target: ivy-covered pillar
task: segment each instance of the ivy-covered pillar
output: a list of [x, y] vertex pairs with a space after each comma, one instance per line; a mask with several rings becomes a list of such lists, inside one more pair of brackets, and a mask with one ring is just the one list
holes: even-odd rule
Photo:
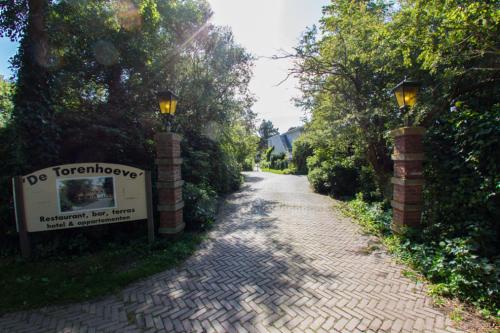
[[392, 178], [393, 188], [393, 198], [392, 203], [393, 213], [392, 230], [399, 233], [403, 231], [405, 227], [416, 227], [420, 226], [423, 201], [423, 187], [424, 183], [423, 174], [423, 163], [424, 157], [422, 140], [425, 130], [423, 127], [404, 127], [391, 131], [391, 135], [394, 139], [394, 154], [391, 156], [394, 161], [394, 177]]
[[182, 197], [182, 191], [183, 181], [181, 175], [181, 168], [182, 160], [180, 156], [181, 151], [180, 146], [181, 137], [171, 132], [162, 132], [155, 135], [157, 161], [156, 162], [158, 173], [158, 180], [157, 184], [158, 194], [158, 210], [160, 214], [159, 230], [158, 231], [160, 236], [172, 236], [181, 233], [185, 226], [183, 219], [183, 209], [184, 203]]

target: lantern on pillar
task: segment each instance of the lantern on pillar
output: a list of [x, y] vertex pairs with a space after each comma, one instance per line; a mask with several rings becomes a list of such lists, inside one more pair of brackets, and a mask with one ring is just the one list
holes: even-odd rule
[[416, 81], [408, 79], [406, 78], [396, 86], [392, 91], [394, 93], [401, 111], [403, 113], [405, 124], [405, 126], [408, 126], [408, 118], [407, 114], [410, 108], [411, 108], [416, 104], [419, 90], [420, 88], [420, 83]]
[[171, 128], [171, 122], [176, 110], [178, 98], [176, 95], [169, 90], [164, 91], [157, 92], [158, 104], [159, 102], [160, 113], [163, 115], [167, 132], [170, 132]]
[[393, 188], [393, 199], [391, 203], [393, 210], [393, 220], [391, 226], [392, 230], [397, 233], [404, 232], [406, 227], [419, 227], [421, 224], [421, 216], [423, 204], [423, 187], [424, 183], [423, 174], [423, 163], [424, 158], [422, 138], [426, 129], [422, 127], [408, 127], [408, 111], [416, 104], [420, 83], [406, 78], [392, 90], [396, 97], [399, 106], [404, 118], [404, 127], [391, 131], [391, 135], [394, 139], [394, 154], [391, 156], [394, 161], [394, 177], [392, 178]]

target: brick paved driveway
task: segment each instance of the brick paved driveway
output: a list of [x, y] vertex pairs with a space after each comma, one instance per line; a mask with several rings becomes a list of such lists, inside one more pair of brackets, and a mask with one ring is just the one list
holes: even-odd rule
[[334, 202], [329, 198], [312, 193], [304, 176], [285, 176], [256, 172], [247, 174], [247, 182], [241, 191], [229, 197], [221, 212], [218, 224], [200, 250], [178, 269], [163, 272], [131, 286], [117, 295], [85, 303], [6, 315], [0, 318], [0, 332], [259, 332], [457, 332], [451, 328], [451, 322], [431, 306], [431, 301], [423, 292], [423, 285], [403, 277], [401, 273], [402, 268], [382, 251], [369, 251], [375, 240], [361, 234], [358, 227], [333, 209]]

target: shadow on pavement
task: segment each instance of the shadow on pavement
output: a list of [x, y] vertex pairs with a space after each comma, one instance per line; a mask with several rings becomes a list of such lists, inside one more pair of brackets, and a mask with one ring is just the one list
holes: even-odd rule
[[[248, 193], [236, 193], [223, 207], [219, 217], [222, 221], [210, 235], [211, 241], [206, 242], [196, 255], [185, 263], [174, 275], [168, 272], [162, 277], [160, 285], [147, 283], [125, 291], [124, 295], [144, 294], [157, 296], [157, 304], [153, 303], [141, 309], [137, 316], [138, 327], [151, 328], [152, 322], [148, 322], [147, 317], [149, 313], [162, 309], [163, 324], [168, 331], [186, 332], [186, 326], [192, 325], [192, 330], [201, 329], [205, 325], [212, 325], [216, 331], [241, 331], [241, 326], [250, 331], [259, 331], [259, 325], [296, 325], [290, 316], [293, 311], [287, 305], [293, 306], [300, 299], [313, 304], [319, 301], [322, 296], [302, 287], [312, 278], [334, 280], [334, 274], [324, 274], [316, 270], [309, 264], [310, 260], [298, 253], [286, 238], [279, 234], [278, 219], [272, 216], [273, 208], [279, 203], [271, 201], [254, 198]], [[125, 302], [132, 301], [129, 297], [125, 296]]]

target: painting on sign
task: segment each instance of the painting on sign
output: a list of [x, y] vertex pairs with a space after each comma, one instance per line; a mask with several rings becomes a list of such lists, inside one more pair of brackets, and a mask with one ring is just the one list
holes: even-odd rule
[[83, 178], [57, 179], [56, 183], [59, 209], [59, 213], [68, 213], [78, 211], [86, 211], [103, 209], [116, 208], [116, 201], [114, 187], [114, 177], [86, 177]]

